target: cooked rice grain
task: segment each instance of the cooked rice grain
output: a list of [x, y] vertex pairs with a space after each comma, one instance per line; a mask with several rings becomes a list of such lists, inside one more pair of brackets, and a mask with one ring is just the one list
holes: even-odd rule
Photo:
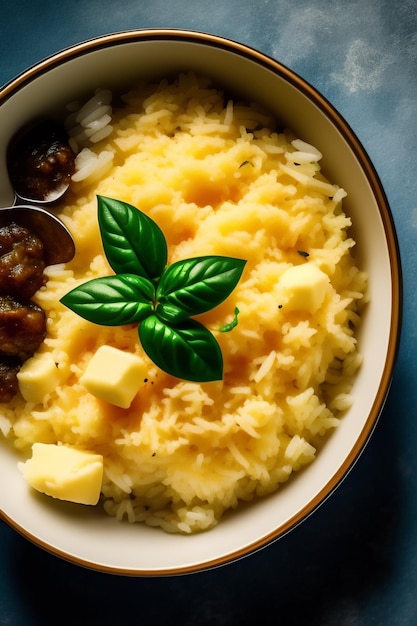
[[[141, 86], [124, 97], [124, 107], [98, 122], [110, 135], [82, 153], [72, 189], [60, 214], [76, 238], [77, 256], [70, 264], [48, 268], [49, 283], [37, 294], [37, 301], [48, 313], [48, 336], [40, 350], [51, 352], [60, 371], [60, 384], [39, 406], [27, 405], [19, 395], [4, 409], [0, 424], [3, 435], [13, 439], [17, 448], [28, 453], [34, 441], [61, 442], [95, 451], [104, 456], [103, 504], [109, 515], [158, 527], [167, 532], [193, 533], [213, 527], [227, 509], [276, 490], [293, 472], [313, 461], [325, 435], [336, 426], [351, 403], [351, 384], [361, 360], [354, 334], [366, 292], [366, 275], [357, 268], [351, 253], [354, 243], [347, 232], [351, 222], [340, 206], [346, 192], [323, 178], [319, 150], [274, 127], [273, 118], [255, 106], [226, 100], [208, 81], [186, 73], [173, 82]], [[240, 284], [223, 304], [200, 317], [216, 333], [224, 355], [224, 381], [200, 384], [176, 380], [148, 363], [148, 381], [126, 411], [100, 402], [86, 392], [78, 380], [99, 345], [108, 344], [141, 354], [135, 327], [108, 328], [90, 324], [58, 303], [63, 295], [84, 280], [111, 273], [101, 247], [97, 223], [97, 194], [123, 200], [148, 213], [160, 226], [167, 237], [170, 261], [203, 254], [237, 256], [248, 260]], [[282, 305], [279, 284], [281, 274], [292, 265], [309, 262], [316, 265], [329, 276], [330, 286], [322, 305], [317, 312], [289, 311]], [[95, 123], [91, 105], [73, 114], [73, 124]], [[229, 334], [215, 331], [231, 320], [235, 307], [240, 308], [239, 323]], [[105, 99], [101, 115], [108, 115], [109, 95], [104, 91]]]

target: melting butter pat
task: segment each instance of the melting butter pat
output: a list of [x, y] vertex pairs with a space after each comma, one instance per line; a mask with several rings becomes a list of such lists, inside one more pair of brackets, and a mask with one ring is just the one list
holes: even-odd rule
[[25, 462], [19, 463], [19, 468], [28, 484], [37, 491], [61, 500], [88, 505], [96, 505], [99, 499], [103, 475], [103, 457], [95, 453], [78, 449], [65, 445], [34, 443], [32, 447], [32, 457]]
[[329, 284], [329, 280], [328, 276], [312, 263], [306, 263], [305, 264], [293, 266], [284, 272], [280, 278], [279, 284], [283, 292], [284, 304], [288, 310], [305, 310], [311, 313], [315, 313], [319, 308], [323, 302]]
[[32, 357], [25, 362], [20, 369], [17, 375], [20, 393], [27, 402], [39, 403], [43, 401], [46, 395], [50, 393], [58, 385], [60, 377], [59, 371], [51, 353], [42, 353]]
[[104, 345], [99, 348], [89, 362], [85, 371], [79, 380], [89, 392], [98, 398], [122, 408], [129, 408], [130, 404], [144, 382], [147, 370], [146, 363], [138, 356], [110, 346]]

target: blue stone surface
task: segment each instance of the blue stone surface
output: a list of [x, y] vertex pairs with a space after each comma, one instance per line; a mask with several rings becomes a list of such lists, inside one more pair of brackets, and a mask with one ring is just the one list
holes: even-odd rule
[[417, 5], [415, 0], [222, 0], [66, 0], [3, 0], [0, 12], [0, 86], [31, 65], [65, 47], [105, 33], [136, 28], [175, 27], [209, 32], [249, 44], [292, 68], [328, 98], [358, 135], [376, 168], [388, 196], [399, 237], [404, 276], [404, 311], [402, 341], [390, 394], [375, 431], [365, 451], [341, 486], [310, 518], [282, 539], [239, 562], [204, 573], [161, 579], [126, 578], [85, 570], [38, 549], [0, 521], [0, 626], [42, 626], [138, 624], [193, 626], [248, 626], [271, 623], [286, 626], [411, 626], [417, 623], [417, 390], [414, 356], [417, 351], [416, 295], [417, 249]]

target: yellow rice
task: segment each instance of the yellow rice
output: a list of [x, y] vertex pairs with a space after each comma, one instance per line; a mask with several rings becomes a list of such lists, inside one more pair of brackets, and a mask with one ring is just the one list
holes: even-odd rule
[[[60, 385], [38, 405], [26, 404], [19, 395], [2, 410], [0, 429], [26, 457], [33, 442], [66, 443], [104, 455], [103, 507], [108, 514], [132, 522], [142, 521], [170, 532], [194, 533], [214, 526], [228, 509], [276, 490], [292, 473], [313, 461], [327, 434], [336, 427], [353, 400], [350, 395], [352, 381], [361, 359], [354, 334], [366, 291], [366, 275], [356, 267], [351, 251], [354, 243], [347, 232], [351, 222], [342, 209], [343, 190], [325, 180], [320, 171], [318, 151], [274, 127], [274, 120], [255, 106], [229, 101], [206, 80], [189, 74], [155, 85], [142, 85], [125, 97], [123, 106], [114, 113], [111, 133], [91, 149], [97, 157], [97, 170], [77, 177], [61, 215], [76, 238], [77, 256], [70, 264], [48, 268], [49, 283], [35, 297], [48, 314], [48, 335], [40, 351], [51, 351], [60, 371]], [[102, 252], [97, 223], [97, 194], [126, 201], [150, 215], [163, 230], [169, 245], [169, 262], [204, 254], [228, 255], [248, 259], [240, 284], [222, 305], [198, 318], [214, 331], [223, 351], [224, 381], [200, 384], [174, 379], [149, 362], [148, 380], [129, 409], [119, 409], [94, 399], [78, 381], [94, 351], [103, 343], [143, 355], [134, 326], [109, 328], [88, 323], [57, 302], [66, 292], [87, 279], [112, 273]], [[279, 278], [292, 264], [313, 263], [329, 276], [331, 287], [321, 308], [314, 314], [280, 308]], [[235, 306], [240, 310], [238, 326], [226, 334], [215, 330], [232, 319]]]

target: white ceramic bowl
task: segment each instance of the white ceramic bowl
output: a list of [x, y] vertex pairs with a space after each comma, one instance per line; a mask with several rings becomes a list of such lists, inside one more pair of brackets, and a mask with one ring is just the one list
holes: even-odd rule
[[343, 479], [362, 451], [377, 421], [389, 388], [398, 346], [401, 308], [401, 280], [399, 254], [391, 213], [378, 177], [361, 144], [347, 124], [322, 95], [293, 72], [274, 60], [247, 46], [214, 36], [177, 30], [145, 30], [113, 34], [82, 43], [48, 58], [17, 77], [0, 91], [0, 207], [12, 204], [13, 194], [7, 179], [5, 157], [7, 143], [15, 131], [38, 114], [53, 110], [98, 86], [118, 88], [135, 83], [138, 78], [162, 77], [183, 70], [193, 70], [213, 77], [218, 84], [237, 94], [264, 104], [300, 137], [318, 147], [323, 154], [323, 169], [329, 178], [348, 191], [345, 209], [352, 216], [360, 264], [370, 275], [370, 301], [360, 331], [360, 349], [365, 358], [354, 387], [355, 403], [310, 467], [275, 494], [239, 509], [210, 531], [192, 536], [169, 535], [145, 526], [117, 522], [99, 510], [64, 503], [58, 509], [54, 504], [29, 492], [17, 468], [17, 455], [0, 439], [0, 512], [3, 519], [24, 536], [50, 551], [73, 562], [100, 570], [132, 575], [162, 575], [191, 572], [220, 565], [248, 554], [281, 537], [315, 510]]

